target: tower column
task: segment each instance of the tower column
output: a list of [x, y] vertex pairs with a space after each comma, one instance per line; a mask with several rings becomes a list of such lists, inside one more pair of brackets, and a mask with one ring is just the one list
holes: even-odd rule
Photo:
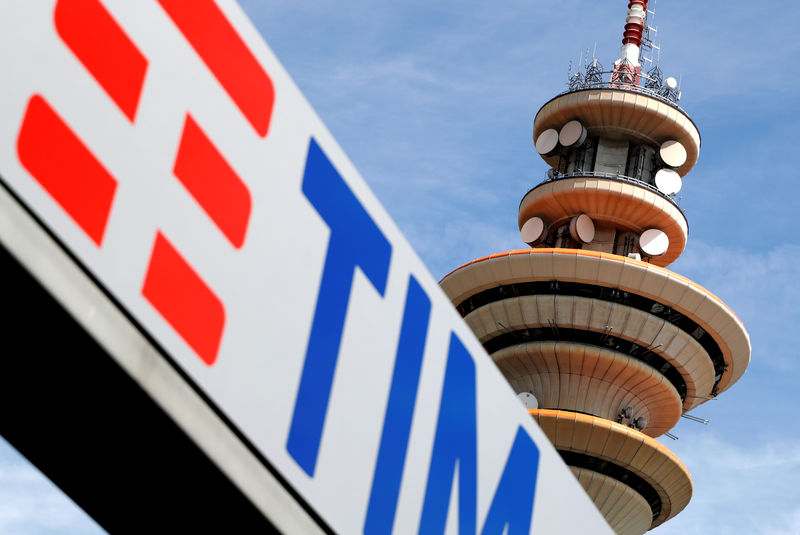
[[733, 312], [708, 290], [665, 268], [682, 254], [688, 238], [689, 224], [674, 196], [698, 159], [701, 142], [699, 132], [687, 113], [677, 105], [675, 86], [642, 75], [639, 59], [647, 16], [647, 0], [630, 0], [620, 57], [607, 74], [592, 63], [591, 83], [552, 98], [537, 112], [533, 127], [534, 147], [550, 168], [547, 179], [524, 194], [516, 214], [521, 237], [528, 248], [484, 257], [454, 270], [439, 283], [523, 402], [537, 404], [528, 409], [617, 534], [639, 535], [676, 516], [689, 502], [693, 489], [688, 469], [655, 438], [668, 432], [684, 414], [728, 389], [742, 376], [750, 361], [750, 342], [745, 328]]

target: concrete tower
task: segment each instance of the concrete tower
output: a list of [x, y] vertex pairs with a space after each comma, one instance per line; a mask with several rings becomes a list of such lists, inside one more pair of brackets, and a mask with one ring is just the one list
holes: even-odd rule
[[686, 506], [692, 494], [692, 480], [685, 466], [654, 437], [667, 433], [684, 414], [729, 388], [741, 377], [750, 361], [750, 340], [741, 322], [721, 300], [695, 283], [665, 268], [684, 251], [688, 233], [687, 220], [673, 197], [698, 159], [701, 138], [695, 124], [677, 103], [680, 96], [674, 78], [663, 79], [657, 67], [644, 72], [642, 50], [646, 41], [647, 0], [629, 1], [621, 56], [607, 72], [596, 60], [570, 78], [570, 90], [551, 99], [537, 113], [532, 130], [535, 148], [550, 167], [547, 179], [524, 195], [517, 214], [522, 239], [531, 248], [491, 255], [458, 268], [443, 279], [440, 284], [613, 528], [620, 534], [640, 534], [672, 518]]

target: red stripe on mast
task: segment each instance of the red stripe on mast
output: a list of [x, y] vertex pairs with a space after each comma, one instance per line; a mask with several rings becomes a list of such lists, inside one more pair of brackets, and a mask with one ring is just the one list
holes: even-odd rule
[[[622, 43], [625, 44], [634, 44], [640, 47], [644, 29], [644, 19], [642, 23], [634, 22], [630, 22], [626, 23]], [[646, 16], [646, 13], [648, 0], [630, 0], [628, 7], [628, 14], [630, 18], [631, 9], [636, 5], [640, 5]]]

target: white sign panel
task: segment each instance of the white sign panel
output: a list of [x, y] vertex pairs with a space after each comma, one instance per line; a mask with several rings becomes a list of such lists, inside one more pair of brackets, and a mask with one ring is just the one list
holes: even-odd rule
[[608, 528], [478, 343], [236, 3], [206, 0], [115, 1], [71, 0], [25, 2], [1, 2], [0, 33], [0, 180], [163, 349], [255, 451], [269, 461], [334, 531], [345, 533], [528, 533], [603, 533]]

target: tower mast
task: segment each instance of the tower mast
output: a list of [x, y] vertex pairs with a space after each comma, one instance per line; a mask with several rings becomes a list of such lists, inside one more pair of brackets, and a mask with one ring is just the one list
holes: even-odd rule
[[675, 197], [699, 156], [701, 135], [687, 113], [677, 103], [676, 82], [643, 76], [639, 60], [647, 15], [647, 0], [629, 0], [620, 56], [609, 73], [595, 63], [564, 92], [542, 105], [533, 122], [534, 147], [550, 168], [546, 179], [524, 195], [516, 213], [522, 240], [529, 248], [486, 256], [450, 272], [440, 284], [617, 534], [639, 535], [674, 517], [689, 503], [693, 486], [688, 470], [656, 437], [668, 433], [685, 414], [728, 389], [742, 376], [750, 361], [750, 339], [741, 321], [719, 298], [693, 282], [665, 268], [682, 254], [688, 237], [688, 222]]

